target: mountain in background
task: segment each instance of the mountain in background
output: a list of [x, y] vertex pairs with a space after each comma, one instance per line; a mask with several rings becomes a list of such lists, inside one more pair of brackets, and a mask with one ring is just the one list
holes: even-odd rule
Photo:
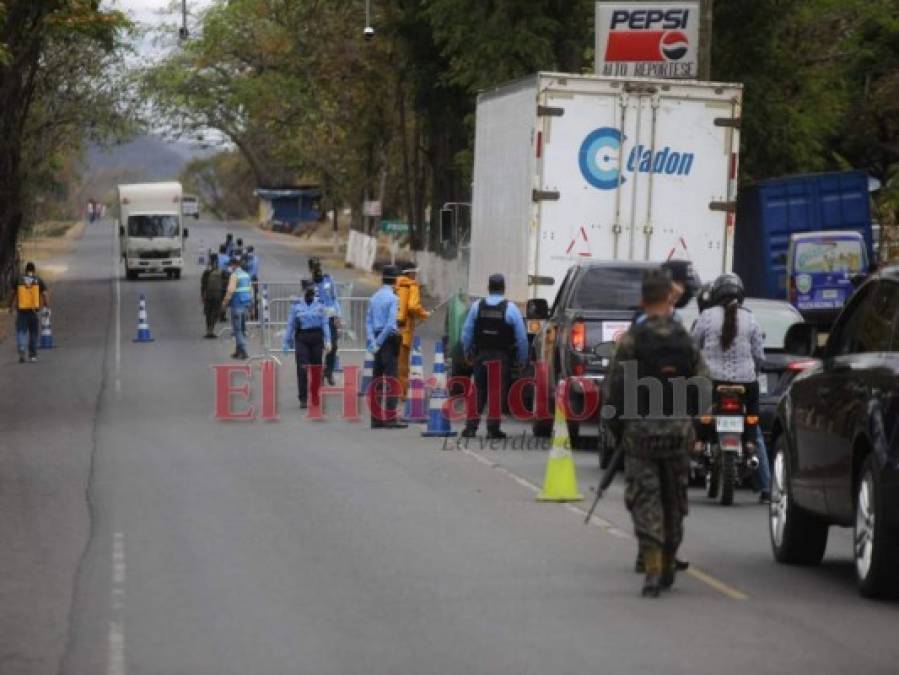
[[116, 185], [125, 182], [138, 182], [177, 179], [188, 162], [197, 157], [206, 157], [217, 153], [221, 148], [201, 148], [186, 142], [169, 141], [157, 136], [145, 135], [124, 143], [108, 147], [90, 146], [85, 157], [83, 175], [84, 193], [89, 197], [108, 201]]

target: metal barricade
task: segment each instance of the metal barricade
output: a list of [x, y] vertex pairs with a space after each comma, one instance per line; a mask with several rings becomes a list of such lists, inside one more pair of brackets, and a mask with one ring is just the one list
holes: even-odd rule
[[[260, 280], [259, 285], [264, 285], [268, 286], [269, 298], [271, 301], [283, 299], [288, 299], [303, 297], [303, 292], [300, 280], [288, 282], [282, 281], [269, 282]], [[335, 294], [338, 298], [351, 297], [354, 285], [354, 282], [334, 282], [335, 290]]]
[[[365, 322], [368, 303], [368, 298], [342, 297], [338, 299], [341, 308], [339, 352], [364, 352], [366, 345], [366, 331]], [[263, 300], [261, 338], [264, 350], [270, 352], [281, 352], [291, 306], [297, 298], [275, 298]], [[263, 299], [267, 289], [263, 288]]]

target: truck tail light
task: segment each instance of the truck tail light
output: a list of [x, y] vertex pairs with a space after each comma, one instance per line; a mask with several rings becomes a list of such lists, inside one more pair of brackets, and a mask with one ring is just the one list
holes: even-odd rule
[[584, 351], [586, 344], [586, 328], [583, 321], [575, 321], [572, 325], [570, 337], [572, 349], [580, 353]]
[[734, 413], [742, 412], [742, 403], [740, 399], [735, 397], [723, 397], [719, 400], [718, 408], [720, 412]]

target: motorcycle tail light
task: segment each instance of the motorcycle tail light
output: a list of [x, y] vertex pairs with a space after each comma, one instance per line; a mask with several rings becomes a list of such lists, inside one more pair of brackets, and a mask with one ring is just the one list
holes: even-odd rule
[[574, 350], [580, 352], [584, 351], [586, 343], [586, 328], [583, 321], [575, 321], [572, 325], [570, 336], [571, 345]]
[[724, 397], [720, 400], [718, 408], [722, 412], [741, 412], [743, 406], [739, 398]]
[[741, 442], [740, 438], [737, 436], [733, 437], [727, 437], [720, 439], [720, 443], [723, 448], [730, 449], [739, 449]]

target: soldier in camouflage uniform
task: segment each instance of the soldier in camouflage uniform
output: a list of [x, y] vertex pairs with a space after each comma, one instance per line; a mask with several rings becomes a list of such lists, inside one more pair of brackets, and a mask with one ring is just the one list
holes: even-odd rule
[[660, 590], [674, 583], [676, 553], [683, 537], [683, 520], [688, 511], [687, 492], [689, 473], [689, 457], [687, 452], [693, 432], [692, 414], [696, 412], [699, 395], [695, 381], [688, 387], [687, 379], [706, 375], [700, 352], [683, 326], [673, 318], [670, 272], [660, 269], [647, 271], [643, 281], [643, 307], [647, 316], [646, 320], [632, 326], [617, 345], [609, 373], [607, 402], [617, 413], [608, 426], [616, 438], [625, 448], [626, 505], [631, 513], [646, 573], [643, 596], [658, 597]]

